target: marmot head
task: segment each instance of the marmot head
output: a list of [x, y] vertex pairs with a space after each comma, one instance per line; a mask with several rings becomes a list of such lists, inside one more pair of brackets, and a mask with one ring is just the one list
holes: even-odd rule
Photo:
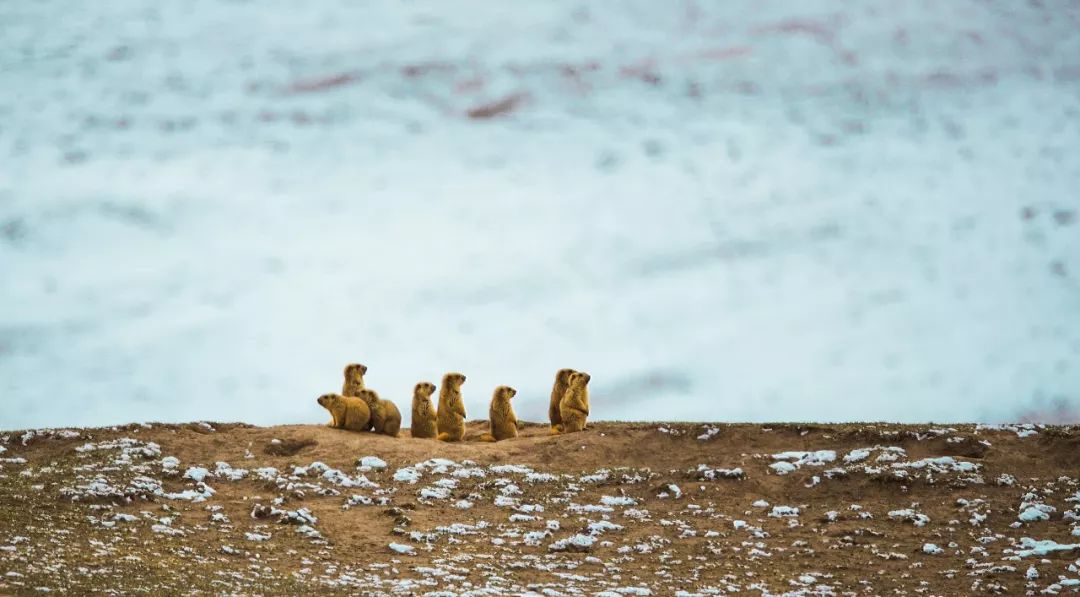
[[569, 385], [576, 387], [585, 387], [591, 379], [591, 376], [587, 373], [574, 371], [569, 377]]
[[325, 408], [329, 408], [340, 396], [336, 394], [325, 394], [318, 397], [317, 401], [319, 405]]
[[448, 387], [456, 389], [460, 387], [466, 380], [466, 376], [460, 373], [452, 372], [444, 375], [442, 382], [444, 387]]
[[568, 368], [558, 370], [556, 377], [556, 382], [564, 386], [568, 384], [570, 375], [576, 371]]
[[379, 402], [379, 397], [375, 391], [370, 389], [362, 389], [357, 393], [357, 397], [361, 399], [370, 406]]
[[429, 382], [418, 382], [414, 389], [414, 396], [422, 397], [426, 398], [431, 396], [436, 391], [436, 386]]
[[357, 363], [347, 364], [344, 370], [344, 375], [346, 380], [352, 380], [358, 377], [365, 375], [368, 369], [365, 365]]
[[507, 386], [498, 386], [495, 390], [494, 394], [494, 398], [498, 400], [504, 400], [508, 401], [516, 395], [516, 391], [514, 388]]

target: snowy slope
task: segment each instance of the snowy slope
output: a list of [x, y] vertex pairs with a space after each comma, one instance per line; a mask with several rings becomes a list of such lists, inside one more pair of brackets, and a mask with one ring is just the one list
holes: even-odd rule
[[19, 2], [0, 8], [0, 428], [202, 418], [267, 423], [323, 420], [314, 397], [337, 388], [345, 362], [366, 362], [371, 386], [405, 406], [415, 381], [463, 370], [469, 414], [483, 417], [494, 385], [514, 385], [519, 415], [542, 419], [554, 370], [567, 365], [592, 372], [595, 415], [606, 419], [776, 420], [998, 420], [1070, 410], [1080, 394], [1080, 5], [1074, 2], [614, 2], [324, 3], [301, 12], [290, 2], [197, 1], [173, 4], [130, 0], [100, 3]]

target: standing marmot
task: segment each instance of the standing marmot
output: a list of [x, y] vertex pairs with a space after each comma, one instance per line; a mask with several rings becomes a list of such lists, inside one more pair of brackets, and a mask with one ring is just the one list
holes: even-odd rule
[[436, 386], [429, 382], [420, 382], [415, 385], [411, 413], [411, 437], [416, 438], [433, 438], [437, 437], [436, 412], [431, 402], [430, 396], [434, 393]]
[[553, 432], [560, 430], [561, 422], [560, 404], [568, 386], [569, 382], [569, 376], [576, 371], [572, 369], [560, 369], [557, 373], [551, 395], [549, 406], [549, 418]]
[[401, 416], [399, 410], [392, 401], [380, 399], [375, 391], [368, 389], [364, 389], [359, 391], [359, 398], [366, 403], [371, 413], [371, 423], [370, 427], [374, 432], [397, 437], [401, 424]]
[[493, 442], [516, 437], [518, 433], [518, 421], [510, 401], [516, 394], [516, 390], [507, 386], [499, 386], [495, 390], [489, 409], [489, 424], [490, 432], [480, 435], [480, 441]]
[[448, 373], [442, 378], [437, 416], [438, 440], [443, 441], [460, 441], [464, 438], [466, 412], [461, 393], [460, 387], [466, 380], [465, 375], [458, 373]]
[[317, 399], [318, 404], [327, 409], [332, 414], [332, 420], [327, 426], [334, 428], [345, 429], [356, 431], [363, 431], [367, 429], [371, 415], [370, 409], [363, 399], [355, 397], [346, 397], [336, 394], [324, 394]]
[[561, 427], [560, 431], [564, 433], [581, 431], [585, 428], [587, 416], [589, 415], [589, 401], [587, 385], [591, 378], [589, 374], [582, 372], [575, 372], [570, 375], [568, 388], [560, 403]]
[[359, 395], [359, 391], [365, 388], [363, 376], [367, 372], [367, 368], [364, 364], [353, 363], [346, 366], [344, 370], [344, 381], [342, 395], [348, 397], [354, 397]]

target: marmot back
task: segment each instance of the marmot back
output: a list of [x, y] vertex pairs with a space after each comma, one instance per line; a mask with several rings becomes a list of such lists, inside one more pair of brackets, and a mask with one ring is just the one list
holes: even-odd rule
[[482, 434], [479, 439], [488, 442], [493, 442], [516, 437], [518, 433], [517, 424], [518, 422], [510, 401], [516, 394], [516, 390], [507, 386], [500, 386], [495, 389], [489, 410], [489, 433]]
[[400, 411], [394, 402], [386, 399], [380, 400], [380, 405], [384, 410], [384, 423], [381, 432], [382, 433], [391, 437], [398, 437], [401, 428], [402, 418]]
[[443, 441], [460, 441], [464, 438], [466, 413], [460, 388], [467, 378], [461, 373], [448, 373], [442, 378], [437, 416], [438, 440]]
[[371, 428], [374, 432], [396, 437], [400, 429], [401, 417], [399, 410], [393, 402], [381, 399], [375, 391], [368, 389], [364, 389], [359, 391], [359, 398], [363, 400], [369, 408], [371, 413]]
[[427, 382], [416, 383], [412, 402], [410, 435], [415, 438], [433, 438], [437, 437], [436, 411], [430, 399], [436, 388], [434, 384]]
[[559, 430], [561, 422], [560, 404], [568, 386], [570, 374], [576, 372], [572, 369], [565, 368], [559, 370], [556, 375], [555, 380], [551, 394], [549, 406], [549, 418], [552, 430], [555, 431]]

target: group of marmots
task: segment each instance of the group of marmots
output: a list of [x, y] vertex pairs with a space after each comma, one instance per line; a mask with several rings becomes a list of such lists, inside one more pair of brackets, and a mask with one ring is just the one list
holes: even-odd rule
[[[357, 431], [370, 431], [396, 437], [400, 430], [402, 418], [397, 406], [390, 400], [381, 399], [376, 392], [365, 387], [364, 376], [367, 372], [367, 366], [355, 363], [345, 366], [342, 394], [324, 394], [317, 399], [318, 403], [329, 411], [332, 417], [329, 427]], [[416, 384], [412, 401], [412, 419], [411, 436], [415, 438], [434, 438], [441, 441], [456, 442], [465, 440], [465, 424], [466, 412], [460, 388], [467, 378], [462, 373], [447, 373], [442, 377], [437, 412], [430, 399], [437, 386], [429, 382], [420, 382]], [[589, 410], [588, 385], [590, 374], [569, 369], [560, 369], [556, 375], [549, 408], [549, 416], [552, 434], [581, 431], [585, 428]], [[491, 442], [516, 437], [520, 424], [509, 401], [518, 393], [509, 386], [500, 386], [495, 389], [489, 408], [489, 431], [476, 439]]]

